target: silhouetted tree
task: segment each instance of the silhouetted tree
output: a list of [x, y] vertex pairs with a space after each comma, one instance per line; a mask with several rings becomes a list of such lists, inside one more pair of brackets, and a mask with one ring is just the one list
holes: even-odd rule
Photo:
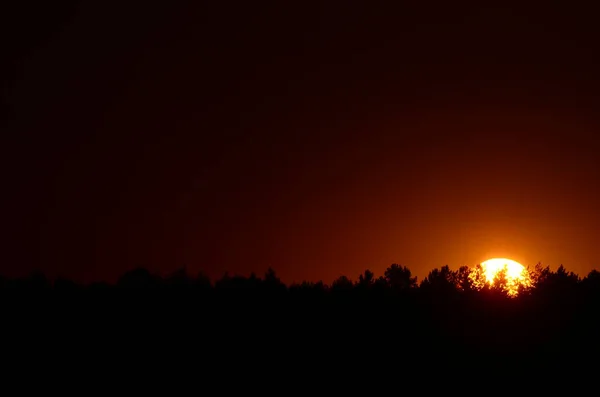
[[489, 287], [489, 284], [486, 277], [482, 264], [478, 264], [469, 271], [464, 284], [469, 286], [464, 290], [473, 291], [479, 291], [484, 290]]
[[229, 292], [234, 294], [239, 293], [247, 294], [258, 289], [263, 282], [254, 275], [250, 277], [246, 277], [239, 275], [235, 275], [231, 276], [226, 272], [223, 277], [215, 282], [215, 288], [224, 292]]
[[265, 274], [263, 283], [266, 288], [275, 292], [281, 292], [287, 289], [286, 285], [282, 283], [280, 279], [276, 274], [275, 270], [269, 267]]
[[434, 269], [422, 280], [420, 287], [425, 291], [446, 294], [457, 291], [457, 273], [451, 270], [448, 265], [446, 265], [439, 269]]
[[19, 291], [35, 294], [47, 293], [52, 289], [52, 284], [45, 275], [41, 272], [36, 270], [31, 273], [26, 277], [18, 278], [12, 282], [13, 288]]
[[387, 282], [389, 287], [393, 290], [402, 291], [413, 289], [417, 287], [417, 276], [413, 277], [411, 271], [405, 266], [401, 266], [397, 264], [393, 264], [385, 270], [384, 276]]
[[297, 284], [292, 284], [289, 289], [295, 292], [313, 294], [324, 294], [327, 290], [327, 286], [322, 282], [324, 281], [319, 281], [315, 283], [306, 281], [301, 282], [303, 283]]
[[331, 287], [332, 291], [337, 292], [346, 291], [350, 291], [352, 290], [354, 285], [352, 281], [346, 276], [342, 275], [333, 281]]
[[128, 272], [127, 272], [118, 279], [117, 286], [122, 288], [129, 289], [140, 289], [155, 288], [159, 286], [160, 282], [160, 278], [150, 273], [147, 269], [143, 268], [137, 268]]
[[569, 285], [573, 285], [577, 284], [580, 280], [579, 276], [573, 272], [571, 271], [567, 271], [565, 267], [561, 264], [557, 270], [556, 275], [557, 279], [563, 281]]
[[185, 267], [183, 267], [176, 270], [165, 278], [165, 283], [170, 287], [180, 289], [188, 289], [193, 285], [193, 280], [189, 276]]
[[542, 269], [541, 273], [536, 273], [537, 282], [536, 283], [536, 294], [544, 294], [556, 297], [571, 292], [579, 282], [579, 276], [566, 270], [563, 265], [560, 265], [556, 272], [552, 272], [547, 268]]
[[60, 277], [62, 278], [57, 278], [54, 282], [54, 289], [57, 291], [67, 293], [73, 293], [78, 291], [79, 287], [76, 283], [71, 280], [64, 278]]
[[198, 289], [205, 290], [209, 290], [212, 286], [212, 284], [210, 279], [205, 273], [201, 272], [199, 272], [193, 281], [194, 286]]
[[101, 281], [95, 281], [90, 284], [87, 288], [87, 290], [91, 291], [93, 293], [97, 293], [101, 294], [110, 291], [112, 287], [109, 283]]
[[544, 267], [541, 262], [537, 262], [533, 269], [527, 268], [531, 281], [533, 285], [537, 285], [544, 282], [548, 277], [551, 273], [550, 268], [547, 266]]
[[458, 290], [465, 292], [476, 290], [475, 289], [472, 282], [470, 278], [471, 270], [468, 266], [462, 266], [455, 272], [455, 279], [456, 285]]
[[361, 288], [362, 289], [367, 289], [371, 287], [372, 287], [375, 281], [374, 277], [374, 273], [367, 269], [363, 272], [365, 273], [359, 275], [359, 280], [358, 278], [357, 286]]
[[600, 272], [594, 269], [594, 270], [590, 271], [586, 277], [581, 280], [582, 286], [586, 292], [593, 292], [600, 293]]
[[507, 268], [506, 266], [498, 271], [497, 271], [492, 282], [488, 287], [493, 294], [497, 296], [506, 296], [510, 294], [510, 290], [511, 286], [507, 277]]

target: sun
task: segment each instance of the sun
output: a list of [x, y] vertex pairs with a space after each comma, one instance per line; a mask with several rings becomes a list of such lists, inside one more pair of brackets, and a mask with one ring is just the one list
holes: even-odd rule
[[531, 283], [528, 271], [523, 265], [513, 260], [506, 258], [491, 258], [481, 263], [481, 270], [488, 285], [493, 285], [497, 277], [501, 271], [505, 270], [506, 282], [505, 286], [507, 293], [511, 296], [517, 296], [520, 287], [528, 287]]
[[486, 280], [490, 283], [492, 283], [497, 274], [502, 270], [506, 268], [506, 275], [507, 279], [516, 278], [518, 279], [523, 277], [523, 273], [527, 271], [524, 266], [517, 262], [513, 260], [505, 258], [493, 258], [485, 261], [481, 263], [484, 273]]

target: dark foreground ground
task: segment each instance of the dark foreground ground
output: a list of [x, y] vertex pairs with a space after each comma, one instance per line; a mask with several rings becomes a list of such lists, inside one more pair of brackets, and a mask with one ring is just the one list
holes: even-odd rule
[[283, 362], [309, 362], [315, 366], [338, 361], [342, 364], [361, 357], [362, 362], [385, 359], [398, 363], [435, 362], [459, 358], [470, 361], [511, 361], [512, 365], [525, 367], [547, 365], [559, 358], [595, 360], [600, 346], [599, 304], [595, 301], [584, 302], [520, 300], [470, 299], [464, 296], [438, 297], [410, 295], [394, 297], [340, 296], [308, 297], [286, 293], [258, 294], [230, 293], [226, 294], [162, 291], [88, 291], [38, 294], [5, 293], [2, 300], [3, 332], [32, 347], [38, 344], [68, 348], [130, 351], [142, 349], [148, 354], [198, 352], [217, 363], [259, 359]]

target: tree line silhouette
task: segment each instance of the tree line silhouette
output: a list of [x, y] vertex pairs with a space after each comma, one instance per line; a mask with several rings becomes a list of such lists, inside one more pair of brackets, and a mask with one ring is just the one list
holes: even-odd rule
[[[481, 265], [471, 268], [465, 265], [454, 271], [447, 265], [430, 271], [420, 283], [408, 267], [392, 263], [379, 278], [370, 270], [366, 270], [354, 281], [343, 274], [328, 285], [322, 281], [314, 282], [305, 281], [286, 285], [280, 279], [273, 268], [269, 268], [262, 278], [253, 273], [248, 276], [232, 275], [227, 272], [220, 278], [213, 281], [202, 272], [195, 276], [190, 275], [185, 268], [181, 268], [164, 277], [153, 273], [141, 267], [125, 272], [116, 283], [96, 282], [87, 285], [79, 284], [69, 279], [59, 278], [52, 281], [41, 272], [35, 272], [26, 277], [10, 279], [0, 276], [0, 291], [7, 294], [25, 292], [30, 294], [49, 293], [55, 294], [117, 292], [191, 292], [210, 294], [251, 296], [268, 294], [280, 298], [281, 294], [310, 297], [332, 295], [354, 296], [359, 295], [363, 298], [380, 295], [390, 297], [467, 295], [474, 294], [480, 297], [508, 298], [506, 269], [498, 272], [493, 283], [486, 282]], [[593, 298], [600, 289], [600, 272], [593, 270], [583, 278], [561, 266], [555, 271], [539, 263], [532, 268], [526, 268], [530, 278], [528, 285], [521, 285], [518, 294], [521, 300], [531, 297], [550, 297], [571, 298], [575, 295], [582, 297]]]
[[[358, 355], [372, 359], [386, 355], [404, 358], [398, 362], [413, 362], [417, 358], [449, 363], [459, 357], [489, 364], [489, 358], [511, 360], [511, 365], [524, 369], [557, 363], [558, 357], [574, 359], [599, 352], [600, 272], [594, 270], [582, 278], [561, 266], [555, 271], [538, 264], [529, 270], [531, 282], [520, 289], [517, 297], [507, 294], [506, 275], [500, 272], [492, 284], [482, 283], [480, 267], [453, 270], [446, 266], [433, 269], [420, 283], [407, 266], [392, 264], [380, 277], [367, 269], [354, 280], [342, 275], [329, 285], [321, 281], [284, 284], [271, 268], [261, 278], [254, 273], [247, 276], [225, 274], [213, 281], [203, 274], [191, 276], [183, 268], [163, 277], [140, 268], [126, 272], [113, 284], [100, 282], [84, 285], [65, 279], [57, 279], [52, 282], [41, 273], [14, 279], [0, 278], [0, 303], [6, 327], [21, 333], [23, 323], [37, 329], [53, 328], [61, 338], [102, 333], [104, 339], [126, 340], [131, 344], [156, 345], [156, 340], [170, 340], [170, 349], [201, 349], [203, 357], [227, 361], [234, 357], [275, 357], [291, 349], [304, 355], [320, 355], [325, 350], [340, 363]], [[314, 365], [326, 365], [315, 359]]]

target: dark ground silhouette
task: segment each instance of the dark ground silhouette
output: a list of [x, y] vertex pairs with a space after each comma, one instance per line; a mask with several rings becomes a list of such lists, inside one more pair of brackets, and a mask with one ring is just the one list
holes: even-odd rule
[[159, 277], [141, 268], [125, 273], [116, 284], [97, 283], [83, 286], [62, 278], [51, 282], [42, 273], [19, 279], [0, 279], [1, 306], [6, 345], [17, 349], [53, 346], [63, 355], [74, 350], [85, 355], [101, 355], [116, 351], [133, 359], [171, 356], [173, 365], [190, 361], [209, 371], [219, 369], [227, 373], [257, 371], [264, 374], [281, 371], [298, 375], [300, 370], [314, 371], [318, 368], [325, 372], [381, 367], [425, 371], [474, 370], [495, 367], [516, 372], [545, 369], [549, 375], [558, 368], [596, 368], [599, 349], [600, 272], [593, 271], [583, 278], [560, 267], [556, 272], [538, 265], [532, 271], [534, 285], [513, 298], [508, 296], [501, 285], [476, 290], [466, 267], [455, 271], [445, 267], [433, 270], [420, 284], [405, 266], [391, 265], [380, 278], [367, 270], [354, 281], [342, 276], [329, 285], [319, 282], [284, 285], [271, 268], [263, 277], [226, 275], [213, 282], [203, 275], [192, 277], [182, 269], [166, 277]]

